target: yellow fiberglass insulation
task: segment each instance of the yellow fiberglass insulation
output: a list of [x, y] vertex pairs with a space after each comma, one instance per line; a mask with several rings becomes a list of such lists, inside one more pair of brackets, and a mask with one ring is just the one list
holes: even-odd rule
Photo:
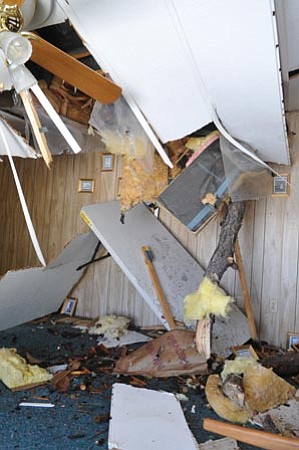
[[151, 165], [145, 160], [128, 158], [127, 156], [123, 157], [122, 176], [122, 186], [120, 195], [121, 211], [125, 213], [138, 203], [143, 201], [148, 202], [154, 202], [162, 191], [167, 187], [168, 181], [168, 171], [167, 167], [162, 160], [159, 155], [155, 154]]
[[24, 358], [17, 354], [17, 350], [13, 348], [9, 349], [3, 348], [0, 351], [0, 378], [3, 383], [10, 389], [18, 387], [27, 385], [33, 383], [45, 382], [51, 380], [54, 376], [46, 371], [46, 370], [35, 365], [29, 365]]
[[229, 305], [234, 299], [226, 294], [217, 284], [212, 282], [208, 277], [204, 277], [196, 292], [187, 296], [184, 301], [184, 317], [185, 321], [194, 320], [201, 320], [209, 314], [213, 314], [219, 316], [226, 317], [229, 311]]
[[252, 357], [237, 357], [233, 360], [226, 360], [221, 375], [222, 380], [225, 380], [228, 375], [233, 374], [244, 374], [244, 373], [248, 368], [253, 366], [254, 365], [258, 365], [257, 361]]
[[215, 375], [210, 375], [207, 381], [205, 391], [207, 399], [209, 403], [213, 409], [220, 417], [230, 421], [243, 424], [247, 422], [253, 415], [253, 411], [246, 404], [244, 407], [240, 407], [227, 397], [224, 394], [221, 387], [221, 379], [219, 375], [213, 374]]
[[258, 412], [263, 412], [276, 407], [284, 403], [295, 395], [296, 389], [273, 372], [272, 369], [268, 369], [258, 364], [247, 368], [244, 374], [243, 383], [243, 387], [245, 394], [245, 401], [251, 408]]

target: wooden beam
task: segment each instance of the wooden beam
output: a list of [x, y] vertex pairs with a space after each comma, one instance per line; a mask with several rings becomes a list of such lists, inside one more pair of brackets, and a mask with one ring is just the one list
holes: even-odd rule
[[299, 449], [299, 439], [297, 438], [286, 437], [253, 429], [246, 428], [241, 426], [210, 419], [204, 419], [203, 424], [203, 428], [208, 431], [238, 440], [265, 450], [292, 450]]
[[147, 268], [156, 293], [161, 306], [162, 311], [164, 316], [168, 323], [171, 330], [176, 329], [176, 325], [169, 307], [168, 303], [161, 286], [155, 269], [152, 263], [152, 259], [150, 247], [146, 246], [142, 246], [142, 251]]
[[35, 136], [40, 150], [44, 160], [49, 169], [52, 162], [52, 156], [46, 140], [45, 133], [41, 132], [42, 126], [39, 119], [37, 112], [34, 106], [30, 92], [28, 90], [24, 90], [20, 92], [20, 96], [24, 105], [27, 114], [31, 124], [33, 132]]
[[244, 300], [244, 305], [247, 318], [248, 319], [250, 332], [252, 339], [257, 340], [258, 338], [257, 332], [255, 324], [254, 315], [252, 306], [249, 293], [244, 267], [239, 243], [238, 239], [236, 239], [234, 246], [236, 262], [238, 268], [238, 272], [241, 286]]
[[70, 84], [94, 99], [99, 101], [104, 104], [113, 102], [119, 98], [122, 92], [121, 88], [111, 81], [74, 58], [51, 44], [37, 35], [30, 33], [32, 48], [32, 54], [31, 59], [37, 64], [66, 81]]

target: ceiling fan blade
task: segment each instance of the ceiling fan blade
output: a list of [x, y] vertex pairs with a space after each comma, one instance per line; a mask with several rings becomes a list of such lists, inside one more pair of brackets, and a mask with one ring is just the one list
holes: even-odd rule
[[32, 47], [33, 49], [31, 59], [33, 61], [45, 69], [59, 77], [94, 99], [106, 104], [113, 102], [119, 98], [122, 92], [121, 88], [117, 85], [72, 57], [38, 36], [34, 35], [31, 40]]
[[19, 7], [24, 3], [24, 0], [5, 0], [4, 3], [5, 4], [9, 6], [13, 6], [15, 5]]

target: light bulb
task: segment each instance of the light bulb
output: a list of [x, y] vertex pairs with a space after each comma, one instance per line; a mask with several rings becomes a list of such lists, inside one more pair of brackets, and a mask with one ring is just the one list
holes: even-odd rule
[[30, 58], [32, 51], [32, 46], [29, 39], [12, 32], [6, 31], [2, 31], [0, 34], [0, 47], [2, 48], [5, 55], [7, 59], [10, 64], [18, 65], [23, 64]]

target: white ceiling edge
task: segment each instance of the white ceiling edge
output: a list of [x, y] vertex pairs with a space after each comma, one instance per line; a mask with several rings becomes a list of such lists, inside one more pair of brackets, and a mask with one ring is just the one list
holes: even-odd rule
[[239, 0], [167, 0], [163, 2], [152, 0], [119, 2], [115, 0], [90, 0], [84, 3], [79, 0], [68, 1], [58, 0], [60, 5], [102, 68], [130, 94], [163, 142], [176, 139], [188, 135], [211, 121], [210, 107], [215, 109], [223, 125], [232, 136], [250, 145], [264, 161], [289, 164], [289, 156], [283, 105], [275, 18], [273, 19], [273, 1], [254, 0], [245, 7]]
[[[36, 159], [37, 157], [35, 152], [25, 141], [22, 136], [19, 135], [11, 126], [0, 117], [0, 126], [2, 129], [6, 139], [9, 146], [10, 151], [13, 157], [32, 158]], [[7, 152], [6, 152], [4, 144], [3, 145], [2, 140], [0, 137], [0, 155], [7, 156]]]

